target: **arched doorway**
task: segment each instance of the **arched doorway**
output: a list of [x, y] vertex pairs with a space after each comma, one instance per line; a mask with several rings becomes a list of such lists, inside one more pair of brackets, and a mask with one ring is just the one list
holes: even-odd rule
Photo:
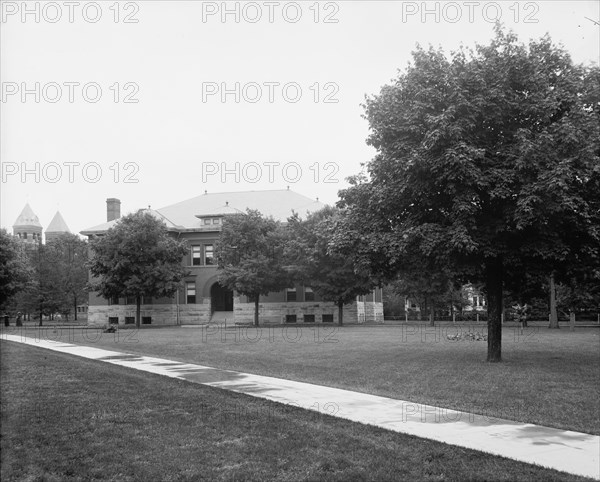
[[233, 311], [233, 291], [223, 287], [217, 282], [212, 285], [210, 293], [211, 295], [211, 308], [212, 312], [221, 311]]

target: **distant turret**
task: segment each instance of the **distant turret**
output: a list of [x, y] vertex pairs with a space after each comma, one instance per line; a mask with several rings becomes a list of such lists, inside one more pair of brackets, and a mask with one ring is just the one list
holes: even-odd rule
[[70, 233], [70, 231], [67, 225], [59, 211], [57, 211], [49, 226], [47, 227], [45, 235], [46, 243], [47, 243], [56, 239], [62, 235]]
[[42, 228], [38, 217], [27, 203], [13, 226], [13, 234], [23, 240], [29, 243], [41, 243], [42, 239]]

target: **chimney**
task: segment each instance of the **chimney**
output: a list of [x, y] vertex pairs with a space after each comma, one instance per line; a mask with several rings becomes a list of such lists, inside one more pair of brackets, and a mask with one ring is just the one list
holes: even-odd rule
[[107, 206], [107, 221], [112, 221], [112, 220], [120, 218], [120, 205], [121, 203], [119, 199], [113, 198], [109, 198], [106, 200]]

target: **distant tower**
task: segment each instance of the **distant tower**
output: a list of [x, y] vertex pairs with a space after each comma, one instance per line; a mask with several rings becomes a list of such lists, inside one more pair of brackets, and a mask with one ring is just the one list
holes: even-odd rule
[[67, 225], [59, 211], [57, 211], [54, 217], [49, 225], [46, 230], [45, 237], [46, 243], [50, 242], [56, 239], [62, 235], [70, 233], [70, 231]]
[[27, 203], [13, 226], [13, 234], [28, 243], [41, 243], [42, 239], [42, 228], [38, 217]]

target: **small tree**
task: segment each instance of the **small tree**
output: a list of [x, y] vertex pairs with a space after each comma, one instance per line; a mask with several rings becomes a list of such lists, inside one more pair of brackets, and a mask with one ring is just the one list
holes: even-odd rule
[[136, 213], [121, 218], [117, 224], [103, 235], [99, 236], [91, 241], [92, 257], [89, 263], [90, 272], [96, 278], [89, 283], [88, 288], [107, 298], [123, 296], [136, 298], [136, 327], [140, 326], [141, 303], [143, 296], [156, 297], [170, 297], [177, 291], [186, 272], [181, 260], [187, 251], [186, 243], [175, 239], [168, 234], [167, 229], [162, 220], [147, 211], [141, 210]]
[[436, 308], [452, 306], [455, 300], [453, 299], [454, 289], [449, 277], [443, 272], [423, 265], [412, 270], [408, 270], [401, 272], [400, 276], [391, 284], [396, 293], [400, 293], [417, 302], [422, 309], [429, 309], [430, 325], [434, 326], [435, 312]]
[[40, 244], [37, 250], [37, 256], [34, 256], [35, 269], [38, 282], [34, 287], [34, 291], [37, 295], [39, 318], [39, 324], [41, 327], [44, 314], [51, 319], [56, 312], [64, 312], [68, 302], [67, 294], [64, 289], [63, 272], [61, 253], [57, 246], [51, 243], [46, 245]]
[[285, 256], [293, 263], [293, 275], [295, 279], [310, 287], [324, 300], [336, 303], [338, 310], [338, 324], [343, 325], [343, 306], [355, 300], [357, 296], [367, 294], [372, 291], [376, 284], [366, 273], [358, 270], [353, 258], [335, 251], [332, 243], [340, 215], [337, 209], [330, 207], [326, 207], [319, 211], [309, 215], [305, 221], [301, 220], [297, 214], [290, 218], [288, 229], [289, 240]]
[[0, 308], [4, 309], [11, 298], [21, 291], [25, 289], [29, 282], [31, 281], [33, 272], [28, 260], [24, 245], [12, 236], [7, 233], [5, 229], [0, 229]]
[[71, 234], [64, 234], [48, 243], [48, 246], [52, 246], [57, 252], [57, 263], [56, 270], [58, 271], [60, 279], [60, 287], [64, 300], [62, 311], [67, 315], [73, 308], [75, 321], [77, 318], [77, 306], [86, 296], [85, 288], [87, 284], [88, 272], [86, 265], [88, 258], [88, 246], [87, 242], [81, 239], [77, 235]]
[[282, 225], [271, 217], [263, 217], [259, 211], [248, 209], [246, 213], [232, 215], [225, 218], [220, 239], [215, 249], [218, 261], [219, 283], [223, 286], [249, 297], [255, 303], [254, 324], [259, 326], [259, 303], [260, 295], [267, 295], [272, 292], [280, 291], [290, 285], [290, 277], [283, 263], [283, 249], [285, 241]]

